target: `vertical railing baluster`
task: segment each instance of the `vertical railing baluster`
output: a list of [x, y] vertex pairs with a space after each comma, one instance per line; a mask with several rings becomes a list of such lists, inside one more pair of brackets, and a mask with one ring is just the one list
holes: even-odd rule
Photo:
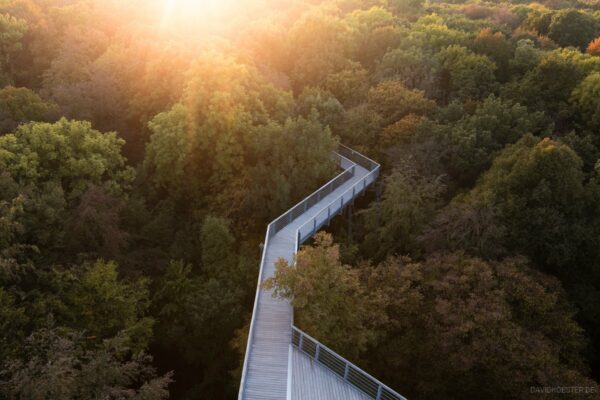
[[348, 363], [346, 362], [345, 366], [344, 375], [344, 381], [348, 382], [347, 381], [348, 379], [349, 369], [350, 367]]
[[383, 388], [381, 384], [379, 384], [378, 391], [377, 390], [376, 400], [380, 400], [381, 398], [382, 390]]
[[319, 361], [320, 345], [321, 344], [317, 343], [315, 353], [315, 360], [318, 361]]

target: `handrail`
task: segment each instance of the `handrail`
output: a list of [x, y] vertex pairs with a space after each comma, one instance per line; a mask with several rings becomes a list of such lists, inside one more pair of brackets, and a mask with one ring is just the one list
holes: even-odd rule
[[[299, 245], [303, 243], [307, 239], [313, 236], [323, 225], [328, 224], [331, 219], [358, 195], [362, 194], [366, 187], [376, 179], [379, 173], [379, 164], [368, 174], [328, 204], [327, 207], [324, 207], [312, 218], [299, 227], [296, 232], [296, 253], [299, 249]], [[303, 228], [311, 224], [313, 225], [308, 235], [302, 235]], [[327, 217], [320, 222], [319, 221], [319, 217], [327, 211]], [[332, 206], [337, 204], [335, 203], [340, 202], [340, 207], [335, 209], [335, 210], [332, 214]], [[352, 190], [352, 195], [344, 203], [345, 196], [351, 192]], [[356, 189], [362, 185], [362, 188]], [[367, 183], [370, 179], [372, 182]]]
[[[333, 153], [339, 160], [340, 166], [347, 166], [343, 171], [320, 188], [305, 198], [283, 214], [275, 219], [268, 225], [266, 235], [265, 242], [263, 246], [257, 286], [250, 325], [248, 335], [246, 350], [242, 369], [242, 373], [238, 398], [242, 400], [244, 392], [247, 375], [247, 366], [250, 353], [252, 340], [254, 335], [255, 320], [259, 301], [260, 288], [262, 280], [264, 265], [269, 240], [273, 235], [300, 215], [293, 217], [291, 212], [302, 204], [306, 204], [304, 211], [309, 208], [308, 204], [313, 201], [314, 196], [319, 199], [322, 193], [328, 190], [332, 190], [334, 184], [338, 187], [350, 178], [346, 173], [351, 169], [353, 176], [355, 164], [347, 158], [338, 153]], [[279, 221], [285, 221], [284, 225], [279, 226]]]
[[354, 175], [354, 169], [356, 164], [346, 157], [338, 153], [334, 153], [334, 156], [339, 159], [339, 166], [344, 170], [342, 172], [311, 194], [306, 197], [301, 201], [274, 220], [271, 223], [275, 229], [271, 229], [271, 236], [274, 235], [302, 214], [308, 209], [319, 202], [325, 192], [329, 192], [330, 193]]
[[346, 382], [354, 386], [375, 400], [407, 400], [407, 399], [341, 356], [309, 335], [292, 325], [292, 344], [305, 354], [337, 375]]
[[[333, 217], [343, 210], [345, 206], [366, 190], [367, 186], [375, 181], [379, 173], [380, 165], [369, 158], [345, 146], [340, 144], [338, 153], [334, 153], [343, 171], [320, 188], [305, 198], [269, 224], [263, 249], [252, 317], [249, 330], [238, 399], [243, 400], [252, 340], [254, 335], [255, 320], [259, 303], [259, 297], [263, 276], [263, 271], [269, 239], [286, 226], [350, 179], [355, 176], [357, 165], [367, 169], [369, 173], [319, 210], [311, 219], [300, 226], [295, 233], [295, 252], [297, 253], [300, 245], [324, 225], [329, 223]], [[345, 381], [376, 400], [406, 400], [405, 398], [381, 382], [294, 326], [292, 313], [291, 338], [291, 343], [313, 359], [339, 376]], [[312, 224], [311, 229], [303, 234], [305, 227]], [[290, 378], [288, 374], [288, 393], [290, 389]], [[327, 217], [323, 216], [327, 210]], [[343, 366], [342, 373], [339, 366]]]
[[[299, 329], [292, 324], [292, 344], [310, 357], [341, 377], [345, 382], [349, 383], [376, 400], [405, 400], [407, 399], [375, 378]], [[313, 236], [322, 226], [326, 224], [354, 198], [366, 189], [367, 185], [375, 181], [379, 173], [380, 165], [372, 160], [340, 144], [341, 149], [358, 164], [370, 170], [368, 174], [330, 202], [327, 206], [322, 208], [315, 216], [298, 228], [296, 232], [295, 244], [296, 252], [304, 241]], [[306, 234], [302, 233], [306, 226], [312, 225], [311, 229]], [[320, 216], [327, 211], [327, 217], [320, 220]], [[345, 203], [344, 198], [351, 192], [352, 194]], [[332, 215], [332, 205], [336, 209]]]

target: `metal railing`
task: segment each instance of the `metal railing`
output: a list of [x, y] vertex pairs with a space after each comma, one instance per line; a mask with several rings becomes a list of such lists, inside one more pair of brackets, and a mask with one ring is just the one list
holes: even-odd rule
[[355, 163], [346, 157], [338, 153], [334, 153], [334, 157], [338, 162], [343, 171], [327, 183], [286, 212], [274, 220], [268, 225], [262, 253], [257, 286], [249, 329], [246, 349], [243, 366], [238, 399], [242, 400], [244, 396], [245, 383], [247, 378], [248, 362], [251, 350], [251, 345], [254, 335], [255, 320], [259, 304], [260, 287], [263, 280], [263, 273], [267, 248], [268, 250], [269, 239], [299, 216], [317, 203], [328, 194], [329, 194], [354, 176], [355, 170]]
[[[308, 356], [336, 374], [347, 383], [351, 384], [375, 400], [405, 400], [407, 399], [378, 380], [304, 332], [292, 324], [292, 344]], [[379, 164], [359, 153], [340, 144], [339, 154], [344, 157], [370, 171], [367, 175], [330, 202], [327, 206], [322, 208], [315, 216], [298, 228], [296, 235], [296, 253], [301, 244], [316, 233], [322, 226], [329, 223], [332, 218], [343, 210], [348, 204], [365, 191], [367, 187], [377, 179], [380, 168]]]
[[330, 349], [296, 327], [292, 325], [292, 344], [309, 357], [324, 366], [337, 375], [347, 383], [352, 385], [367, 395], [376, 400], [405, 400], [407, 399], [372, 376], [345, 359]]
[[345, 206], [352, 202], [357, 196], [363, 194], [367, 187], [376, 180], [379, 173], [379, 167], [378, 165], [362, 179], [329, 203], [327, 207], [323, 207], [316, 215], [297, 229], [296, 236], [296, 251], [298, 251], [300, 245], [315, 234], [321, 227], [329, 223], [332, 218], [342, 212]]
[[[358, 196], [364, 193], [367, 187], [375, 181], [379, 175], [380, 165], [374, 161], [355, 151], [341, 144], [334, 156], [343, 170], [341, 173], [269, 224], [267, 230], [261, 261], [257, 288], [244, 361], [240, 386], [239, 400], [243, 400], [248, 362], [254, 331], [255, 319], [259, 302], [259, 292], [263, 277], [263, 270], [269, 239], [309, 209], [320, 202], [324, 198], [355, 176], [357, 164], [370, 172], [317, 212], [315, 216], [299, 227], [295, 233], [295, 251], [297, 252], [301, 244], [313, 235]], [[402, 396], [302, 331], [292, 324], [291, 342], [304, 353], [338, 375], [342, 379], [376, 400], [407, 400]]]
[[338, 153], [334, 153], [334, 157], [338, 162], [339, 167], [343, 169], [343, 172], [338, 175], [320, 188], [273, 221], [269, 226], [273, 225], [273, 226], [270, 232], [271, 237], [316, 204], [339, 187], [354, 176], [356, 164], [346, 157]]

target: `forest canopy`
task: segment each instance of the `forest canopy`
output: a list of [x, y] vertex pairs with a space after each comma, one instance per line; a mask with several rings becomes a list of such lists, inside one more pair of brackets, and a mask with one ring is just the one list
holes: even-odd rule
[[410, 399], [530, 398], [530, 387], [571, 386], [599, 389], [600, 375], [600, 5], [597, 1], [369, 0], [0, 0], [0, 399], [232, 399], [237, 394], [265, 229], [269, 222], [337, 174], [331, 154], [342, 142], [381, 163], [381, 177], [373, 188], [298, 253], [293, 264], [280, 260], [267, 286], [294, 305], [297, 325]]

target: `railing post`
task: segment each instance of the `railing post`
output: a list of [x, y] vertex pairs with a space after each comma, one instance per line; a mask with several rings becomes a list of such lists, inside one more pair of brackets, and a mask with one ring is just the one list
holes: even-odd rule
[[320, 349], [320, 345], [318, 342], [316, 347], [315, 354], [315, 360], [318, 361], [319, 361], [318, 356], [319, 358]]
[[346, 362], [345, 366], [344, 375], [344, 381], [347, 381], [348, 380], [349, 368], [349, 363]]
[[[301, 240], [301, 234], [300, 229], [298, 229], [297, 234], [297, 243], [299, 247]], [[297, 248], [296, 250], [298, 250]]]
[[380, 400], [381, 399], [382, 391], [383, 388], [381, 384], [379, 384], [378, 391], [377, 390], [376, 400]]
[[328, 212], [327, 223], [329, 226], [329, 222], [331, 217], [331, 212], [329, 204], [328, 206]]
[[304, 335], [301, 331], [300, 333], [299, 342], [298, 346], [301, 351], [303, 350], [302, 348]]
[[316, 226], [317, 222], [316, 219], [316, 215], [313, 219], [313, 236], [316, 232]]

